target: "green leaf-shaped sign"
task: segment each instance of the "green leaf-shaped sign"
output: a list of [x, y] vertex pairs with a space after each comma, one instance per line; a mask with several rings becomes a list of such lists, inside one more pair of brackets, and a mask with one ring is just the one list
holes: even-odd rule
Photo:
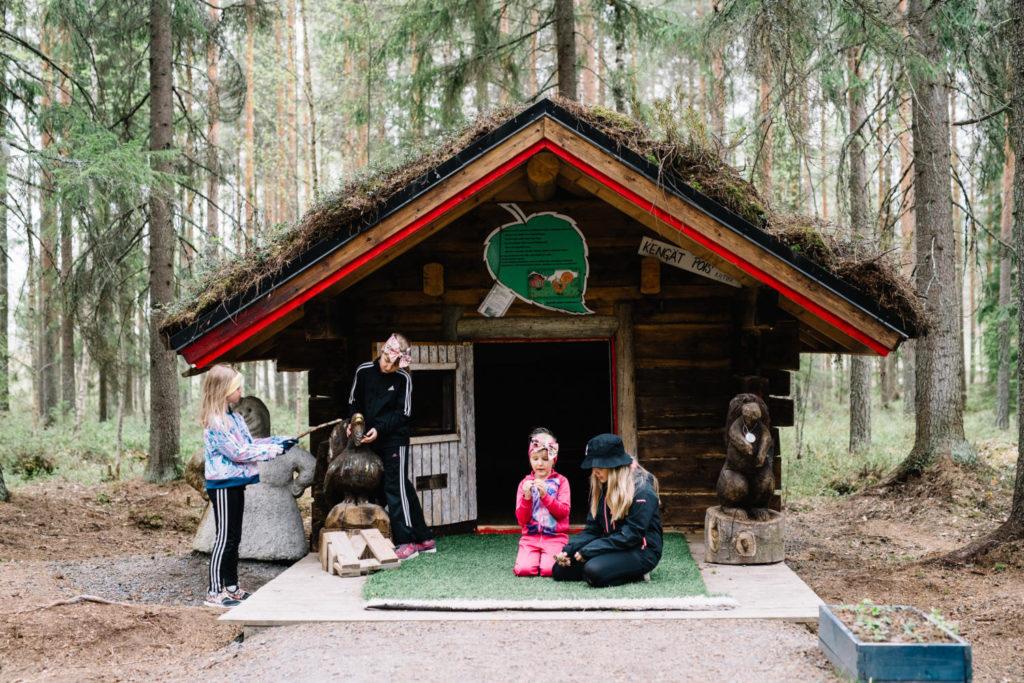
[[527, 217], [516, 204], [502, 204], [516, 219], [496, 229], [487, 237], [484, 247], [484, 260], [493, 278], [513, 292], [521, 300], [547, 309], [576, 314], [594, 313], [584, 303], [588, 272], [588, 249], [583, 235], [571, 217], [552, 212], [535, 213]]

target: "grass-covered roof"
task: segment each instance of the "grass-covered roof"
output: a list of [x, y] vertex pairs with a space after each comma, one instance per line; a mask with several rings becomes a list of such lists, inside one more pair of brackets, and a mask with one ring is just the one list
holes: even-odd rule
[[[845, 237], [849, 232], [811, 217], [773, 212], [752, 184], [722, 160], [719, 147], [699, 130], [683, 130], [671, 124], [659, 126], [659, 131], [621, 114], [599, 107], [590, 107], [558, 98], [554, 103], [596, 129], [621, 149], [632, 151], [656, 165], [662, 175], [680, 180], [757, 228], [777, 238], [790, 249], [848, 283], [877, 304], [878, 312], [914, 337], [923, 330], [922, 308], [910, 283], [903, 277], [893, 252], [884, 253], [874, 244], [856, 243]], [[263, 287], [281, 275], [313, 245], [355, 233], [393, 197], [528, 108], [522, 104], [484, 114], [462, 130], [435, 141], [422, 153], [362, 174], [320, 199], [300, 220], [278, 233], [267, 245], [248, 255], [207, 265], [199, 276], [185, 283], [183, 296], [169, 311], [160, 331], [172, 335], [238, 294]]]

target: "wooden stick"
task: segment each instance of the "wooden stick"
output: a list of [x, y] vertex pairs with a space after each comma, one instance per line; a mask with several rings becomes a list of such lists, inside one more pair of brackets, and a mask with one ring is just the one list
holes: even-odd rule
[[295, 437], [296, 440], [300, 440], [305, 437], [312, 433], [327, 427], [343, 422], [345, 418], [339, 418], [334, 420], [315, 426], [304, 432]]
[[84, 594], [73, 598], [58, 600], [48, 604], [15, 612], [14, 614], [21, 614], [48, 609], [59, 606], [72, 605], [87, 602], [119, 606], [130, 607], [143, 606], [129, 603], [114, 601], [91, 595]]

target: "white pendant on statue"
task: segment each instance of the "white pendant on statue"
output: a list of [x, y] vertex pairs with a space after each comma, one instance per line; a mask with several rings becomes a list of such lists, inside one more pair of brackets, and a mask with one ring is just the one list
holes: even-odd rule
[[745, 438], [748, 443], [754, 443], [756, 439], [755, 435], [752, 433], [745, 433]]

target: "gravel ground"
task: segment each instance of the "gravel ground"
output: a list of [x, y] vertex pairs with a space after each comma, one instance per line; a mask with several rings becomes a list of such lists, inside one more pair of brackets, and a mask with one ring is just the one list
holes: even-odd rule
[[288, 679], [306, 681], [445, 681], [600, 680], [743, 681], [749, 683], [768, 681], [837, 681], [817, 647], [816, 635], [802, 625], [775, 621], [711, 620], [649, 621], [637, 620], [608, 622], [377, 622], [314, 624], [264, 629], [215, 653], [202, 666], [179, 680], [275, 681], [286, 672]]
[[[47, 563], [50, 569], [58, 577], [72, 585], [79, 592], [114, 600], [167, 605], [201, 605], [207, 588], [209, 556], [198, 552], [178, 555], [147, 555]], [[284, 571], [291, 564], [254, 561], [240, 561], [238, 566], [240, 585], [251, 593]]]

